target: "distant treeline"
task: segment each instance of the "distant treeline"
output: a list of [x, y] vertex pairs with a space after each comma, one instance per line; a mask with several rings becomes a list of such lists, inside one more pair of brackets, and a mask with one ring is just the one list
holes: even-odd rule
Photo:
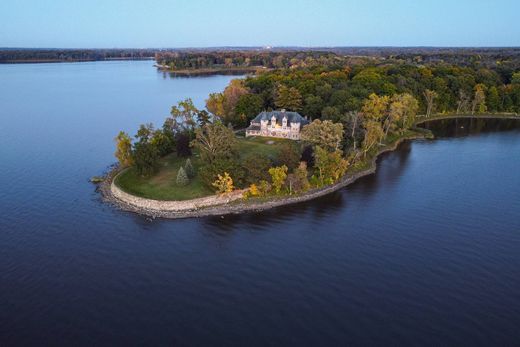
[[448, 54], [440, 52], [428, 54], [428, 59], [404, 59], [375, 57], [370, 58], [360, 58], [355, 63], [350, 56], [342, 56], [329, 53], [322, 55], [318, 52], [306, 53], [284, 52], [274, 53], [275, 59], [282, 57], [281, 61], [288, 62], [289, 68], [272, 69], [244, 79], [234, 81], [221, 93], [213, 93], [207, 101], [207, 109], [235, 127], [243, 127], [262, 110], [279, 109], [283, 108], [300, 112], [305, 116], [340, 122], [350, 117], [350, 113], [362, 111], [364, 101], [372, 95], [391, 97], [395, 95], [410, 94], [418, 101], [420, 114], [445, 113], [476, 113], [497, 112], [520, 113], [520, 60], [512, 52], [497, 56], [496, 52], [473, 56], [463, 50], [459, 55], [449, 56], [458, 64], [435, 60], [436, 54]]
[[0, 63], [33, 62], [90, 61], [114, 60], [119, 59], [150, 59], [154, 57], [156, 50], [142, 49], [56, 49], [0, 49]]
[[512, 71], [520, 70], [520, 48], [440, 48], [416, 47], [412, 48], [374, 47], [360, 48], [350, 47], [316, 48], [289, 48], [255, 49], [191, 49], [163, 51], [157, 52], [155, 56], [157, 63], [172, 70], [232, 69], [233, 68], [258, 67], [274, 69], [291, 68], [308, 68], [320, 66], [329, 68], [338, 68], [346, 66], [363, 65], [409, 64], [417, 65], [446, 64], [468, 67], [479, 67], [493, 69], [503, 76], [510, 75]]
[[294, 51], [290, 50], [281, 52], [268, 50], [246, 50], [242, 51], [228, 50], [220, 50], [212, 51], [197, 50], [193, 51], [156, 52], [156, 60], [158, 64], [174, 70], [221, 68], [253, 67], [272, 68], [286, 68], [300, 66], [313, 66], [317, 65], [332, 66], [340, 66], [344, 64], [345, 58], [338, 55], [332, 52], [322, 51]]

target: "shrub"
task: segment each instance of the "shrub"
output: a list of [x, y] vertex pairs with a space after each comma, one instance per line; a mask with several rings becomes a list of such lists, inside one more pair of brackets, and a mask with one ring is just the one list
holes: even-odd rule
[[250, 197], [256, 197], [261, 195], [261, 193], [257, 185], [253, 183], [253, 184], [250, 185], [248, 190], [245, 192], [244, 197], [246, 199]]
[[213, 162], [204, 165], [198, 169], [198, 175], [203, 183], [209, 188], [213, 188], [213, 182], [218, 178], [218, 174], [223, 172], [227, 172], [233, 177], [234, 185], [238, 187], [243, 187], [244, 175], [244, 170], [236, 160], [232, 159], [220, 159]]
[[178, 171], [176, 181], [177, 185], [181, 186], [185, 186], [186, 185], [189, 183], [189, 179], [187, 174], [183, 167], [180, 167]]
[[223, 176], [219, 174], [217, 179], [212, 185], [217, 189], [216, 193], [221, 194], [232, 192], [234, 188], [233, 183], [233, 181], [230, 175], [226, 172], [225, 171]]
[[265, 196], [269, 194], [272, 188], [271, 184], [267, 181], [265, 180], [263, 180], [259, 182], [259, 190], [260, 196]]

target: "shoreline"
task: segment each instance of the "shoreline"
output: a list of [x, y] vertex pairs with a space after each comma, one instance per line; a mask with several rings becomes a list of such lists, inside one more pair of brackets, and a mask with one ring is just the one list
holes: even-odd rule
[[[113, 183], [117, 175], [123, 171], [117, 166], [113, 167], [107, 175], [105, 179], [98, 187], [102, 195], [103, 200], [122, 210], [153, 218], [175, 219], [227, 215], [262, 211], [282, 206], [308, 201], [329, 194], [347, 186], [364, 177], [377, 172], [377, 161], [382, 154], [394, 151], [404, 142], [422, 139], [434, 139], [433, 134], [428, 130], [416, 126], [430, 121], [459, 118], [492, 119], [507, 119], [520, 120], [520, 116], [515, 114], [465, 115], [452, 115], [440, 115], [428, 117], [422, 117], [414, 123], [413, 134], [404, 136], [381, 148], [370, 160], [368, 168], [354, 173], [346, 173], [339, 181], [334, 184], [319, 188], [312, 189], [300, 195], [292, 195], [276, 197], [270, 197], [262, 201], [253, 199], [247, 200], [227, 196], [219, 197], [214, 195], [202, 198], [182, 201], [164, 201], [141, 198], [124, 192]], [[153, 204], [170, 203], [197, 206], [197, 200], [209, 200], [217, 203], [196, 208], [179, 210], [167, 210], [155, 208], [150, 208]], [[142, 200], [142, 202], [135, 203], [135, 200]]]
[[167, 66], [159, 64], [154, 65], [159, 71], [179, 76], [201, 76], [224, 75], [241, 75], [256, 74], [258, 70], [264, 71], [268, 71], [262, 67], [257, 66], [253, 67], [243, 67], [221, 68], [215, 68], [193, 69], [180, 69], [178, 70], [172, 69]]
[[[99, 189], [105, 202], [107, 202], [124, 211], [136, 213], [147, 217], [156, 218], [175, 219], [226, 215], [250, 212], [258, 212], [286, 205], [294, 204], [311, 200], [332, 193], [353, 183], [359, 179], [374, 173], [377, 168], [377, 161], [382, 154], [396, 150], [402, 142], [428, 138], [428, 132], [417, 132], [412, 135], [405, 136], [382, 148], [372, 157], [368, 168], [358, 172], [344, 175], [337, 183], [323, 187], [312, 189], [305, 193], [300, 195], [292, 195], [280, 197], [271, 197], [264, 201], [233, 199], [223, 198], [222, 203], [205, 207], [177, 211], [169, 210], [163, 210], [149, 207], [155, 202], [162, 202], [158, 200], [146, 199], [137, 197], [127, 193], [123, 195], [119, 194], [120, 188], [114, 189], [114, 179], [121, 171], [117, 166], [108, 173], [105, 180], [99, 185]], [[145, 203], [136, 203], [136, 200], [141, 200]]]

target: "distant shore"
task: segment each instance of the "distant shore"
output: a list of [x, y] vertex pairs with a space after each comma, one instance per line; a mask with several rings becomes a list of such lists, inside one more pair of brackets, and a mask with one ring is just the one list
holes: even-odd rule
[[269, 69], [258, 66], [248, 67], [228, 67], [230, 68], [222, 67], [212, 68], [190, 69], [172, 69], [167, 66], [157, 64], [153, 65], [159, 69], [159, 70], [170, 73], [174, 75], [185, 76], [193, 76], [216, 75], [234, 75], [251, 74], [255, 73], [259, 70], [264, 71], [268, 71]]
[[115, 58], [93, 59], [88, 58], [86, 59], [27, 59], [5, 60], [0, 60], [0, 64], [21, 64], [42, 63], [67, 63], [84, 62], [107, 61], [131, 61], [154, 60], [154, 57], [133, 58], [135, 57], [129, 58], [122, 57], [120, 58]]

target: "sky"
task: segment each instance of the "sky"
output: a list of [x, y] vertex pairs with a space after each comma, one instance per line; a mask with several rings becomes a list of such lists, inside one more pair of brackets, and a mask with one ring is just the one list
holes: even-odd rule
[[1, 0], [0, 5], [0, 47], [55, 48], [159, 48], [237, 46], [491, 46], [520, 46], [520, 0], [395, 0], [391, 1], [375, 0], [255, 0], [41, 0]]

